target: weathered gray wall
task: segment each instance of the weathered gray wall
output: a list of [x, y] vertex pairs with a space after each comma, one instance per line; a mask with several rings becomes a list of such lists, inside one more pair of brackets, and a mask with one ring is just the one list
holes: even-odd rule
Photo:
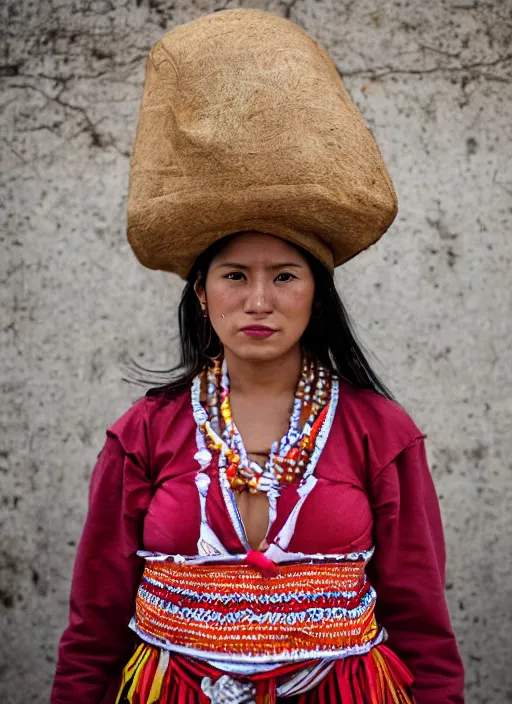
[[[217, 8], [238, 6], [235, 2], [149, 0], [39, 0], [3, 0], [1, 12], [3, 89], [0, 94], [2, 171], [0, 252], [2, 429], [0, 437], [1, 517], [0, 590], [2, 703], [46, 702], [53, 673], [57, 641], [66, 620], [70, 570], [86, 507], [88, 478], [106, 428], [142, 392], [121, 382], [123, 360], [128, 355], [157, 367], [173, 360], [178, 279], [141, 269], [124, 239], [128, 166], [147, 51], [164, 30]], [[511, 653], [511, 515], [512, 327], [511, 323], [512, 119], [512, 5], [510, 0], [455, 0], [451, 2], [415, 0], [294, 0], [240, 3], [288, 15], [325, 43], [345, 75], [347, 87], [376, 135], [395, 182], [401, 206], [399, 219], [380, 243], [341, 269], [339, 285], [364, 340], [378, 357], [377, 367], [428, 436], [431, 466], [441, 500], [448, 547], [448, 598], [466, 665], [469, 704], [512, 702]]]

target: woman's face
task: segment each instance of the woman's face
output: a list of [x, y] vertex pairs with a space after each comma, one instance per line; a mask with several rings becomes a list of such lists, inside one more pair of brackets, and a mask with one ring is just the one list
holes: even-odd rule
[[232, 238], [211, 262], [206, 278], [205, 288], [200, 284], [195, 287], [199, 299], [206, 302], [210, 321], [226, 350], [246, 361], [269, 361], [284, 355], [298, 344], [311, 316], [315, 287], [313, 274], [305, 257], [292, 245], [277, 237], [257, 232], [246, 232]]

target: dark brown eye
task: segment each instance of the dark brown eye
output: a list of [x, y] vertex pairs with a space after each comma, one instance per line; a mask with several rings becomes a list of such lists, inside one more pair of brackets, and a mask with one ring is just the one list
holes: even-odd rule
[[[277, 280], [284, 282], [288, 281], [292, 279], [297, 278], [292, 274], [288, 272], [283, 272], [276, 277], [276, 281]], [[289, 277], [287, 278], [281, 278], [283, 277]]]
[[242, 279], [243, 277], [244, 279], [244, 274], [241, 272], [228, 272], [230, 273], [226, 274], [224, 278], [237, 281]]

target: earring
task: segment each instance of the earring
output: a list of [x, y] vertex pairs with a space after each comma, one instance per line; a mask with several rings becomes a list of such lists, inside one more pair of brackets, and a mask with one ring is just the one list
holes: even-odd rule
[[208, 317], [208, 313], [207, 306], [205, 302], [201, 302], [201, 308], [203, 317], [206, 318]]

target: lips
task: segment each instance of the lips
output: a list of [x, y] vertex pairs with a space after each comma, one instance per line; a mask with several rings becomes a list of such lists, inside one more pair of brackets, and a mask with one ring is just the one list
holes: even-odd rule
[[247, 335], [254, 338], [263, 338], [268, 337], [276, 332], [276, 330], [265, 326], [253, 325], [255, 326], [248, 326], [240, 330]]

